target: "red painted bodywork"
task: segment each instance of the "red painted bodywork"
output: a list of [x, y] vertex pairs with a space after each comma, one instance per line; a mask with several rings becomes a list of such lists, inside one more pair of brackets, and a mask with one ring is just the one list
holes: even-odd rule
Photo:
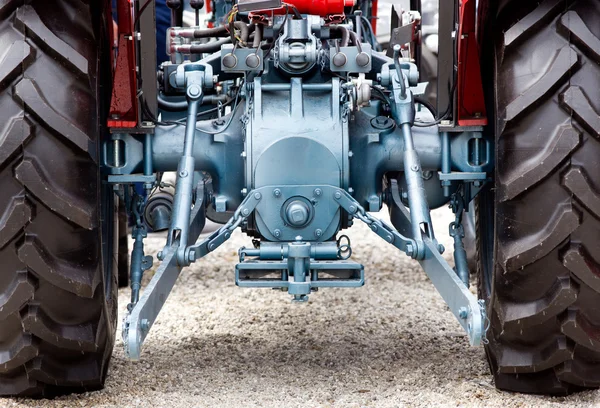
[[134, 32], [133, 9], [133, 0], [117, 0], [118, 34], [118, 52], [114, 66], [112, 94], [108, 120], [107, 123], [109, 128], [136, 128], [138, 124], [138, 100], [136, 95], [137, 91], [136, 60], [136, 51], [135, 49], [136, 41], [132, 40], [132, 36]]
[[371, 11], [371, 15], [370, 22], [373, 29], [373, 34], [376, 35], [377, 33], [377, 26], [378, 6], [378, 0], [372, 0]]
[[458, 67], [457, 90], [457, 124], [460, 126], [478, 126], [487, 125], [487, 120], [479, 57], [479, 47], [476, 34], [476, 0], [462, 0], [459, 12], [459, 29], [457, 38], [458, 46]]
[[258, 14], [281, 15], [286, 13], [290, 6], [294, 6], [301, 14], [317, 15], [323, 17], [334, 15], [344, 15], [344, 7], [350, 7], [355, 5], [355, 0], [287, 0], [283, 2], [284, 6], [276, 9], [262, 10], [258, 10], [251, 13], [252, 14]]

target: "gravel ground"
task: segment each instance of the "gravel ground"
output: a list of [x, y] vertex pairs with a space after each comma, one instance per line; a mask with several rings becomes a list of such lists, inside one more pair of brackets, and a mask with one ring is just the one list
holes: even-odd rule
[[[183, 273], [146, 341], [141, 362], [133, 363], [125, 358], [119, 333], [106, 388], [102, 391], [47, 400], [0, 400], [0, 406], [39, 407], [95, 406], [100, 407], [295, 407], [422, 407], [445, 406], [494, 407], [533, 407], [600, 406], [600, 392], [594, 391], [558, 398], [515, 394], [497, 391], [492, 384], [482, 348], [470, 348], [462, 330], [418, 265], [389, 246], [362, 225], [357, 225], [347, 232], [352, 239], [355, 260], [364, 264], [367, 278], [365, 287], [358, 289], [327, 289], [311, 295], [309, 304], [291, 304], [288, 294], [266, 289], [241, 289], [234, 285], [232, 274], [240, 245], [249, 245], [249, 239], [238, 232], [221, 248]], [[450, 220], [449, 214], [437, 210], [433, 215], [439, 237]], [[165, 241], [159, 235], [147, 239], [149, 254], [158, 251]], [[121, 290], [119, 294], [120, 310], [124, 312], [130, 290]], [[448, 249], [452, 245], [446, 235], [440, 238]]]

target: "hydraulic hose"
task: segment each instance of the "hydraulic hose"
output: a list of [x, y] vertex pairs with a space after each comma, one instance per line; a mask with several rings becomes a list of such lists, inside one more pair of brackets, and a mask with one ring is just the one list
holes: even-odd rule
[[339, 35], [341, 39], [340, 44], [341, 47], [345, 47], [348, 46], [349, 40], [349, 32], [347, 28], [343, 26], [330, 26], [330, 31]]
[[255, 27], [254, 36], [252, 47], [255, 48], [259, 48], [261, 41], [262, 41], [263, 27], [262, 25], [258, 25]]

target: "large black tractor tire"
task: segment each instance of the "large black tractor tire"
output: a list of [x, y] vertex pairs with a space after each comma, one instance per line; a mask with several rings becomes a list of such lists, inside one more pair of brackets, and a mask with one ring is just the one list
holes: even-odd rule
[[480, 293], [488, 302], [488, 315], [491, 323], [486, 350], [496, 385], [500, 389], [531, 393], [563, 394], [600, 385], [600, 3], [596, 0], [557, 0], [531, 1], [515, 0], [502, 2], [495, 15], [493, 40], [483, 44], [494, 52], [483, 71], [493, 73], [495, 104], [493, 111], [496, 143], [495, 187], [483, 193], [478, 202]]
[[110, 55], [100, 53], [103, 42], [102, 1], [42, 0], [36, 1], [1, 1], [0, 7], [0, 192], [0, 396], [10, 395], [42, 397], [100, 388], [104, 382], [114, 342], [117, 311], [117, 265], [118, 231], [114, 226], [118, 206], [110, 189], [103, 187], [99, 169], [99, 143], [106, 91], [100, 84], [102, 78], [107, 78], [104, 63]]

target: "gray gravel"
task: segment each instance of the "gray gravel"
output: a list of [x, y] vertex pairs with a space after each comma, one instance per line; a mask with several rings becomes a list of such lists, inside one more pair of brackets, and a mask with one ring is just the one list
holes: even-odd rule
[[[531, 407], [600, 406], [600, 393], [594, 390], [563, 398], [553, 398], [500, 392], [493, 387], [482, 348], [470, 348], [460, 327], [415, 261], [409, 260], [373, 234], [364, 225], [357, 225], [347, 232], [352, 239], [355, 259], [365, 265], [367, 284], [361, 289], [326, 289], [312, 295], [308, 304], [292, 304], [287, 294], [267, 289], [240, 289], [233, 284], [233, 271], [239, 246], [249, 244], [249, 239], [238, 232], [223, 247], [183, 273], [146, 341], [141, 362], [133, 363], [125, 359], [119, 332], [106, 389], [102, 391], [50, 400], [0, 400], [0, 406], [70, 407], [75, 406], [122, 407], [295, 407], [401, 407], [461, 406], [478, 407]], [[450, 218], [445, 212], [435, 211], [434, 220], [439, 236], [445, 231]], [[147, 239], [152, 254], [165, 243], [161, 236]], [[119, 296], [121, 313], [125, 310], [130, 291], [121, 289]], [[448, 249], [452, 245], [446, 236], [441, 239]]]

